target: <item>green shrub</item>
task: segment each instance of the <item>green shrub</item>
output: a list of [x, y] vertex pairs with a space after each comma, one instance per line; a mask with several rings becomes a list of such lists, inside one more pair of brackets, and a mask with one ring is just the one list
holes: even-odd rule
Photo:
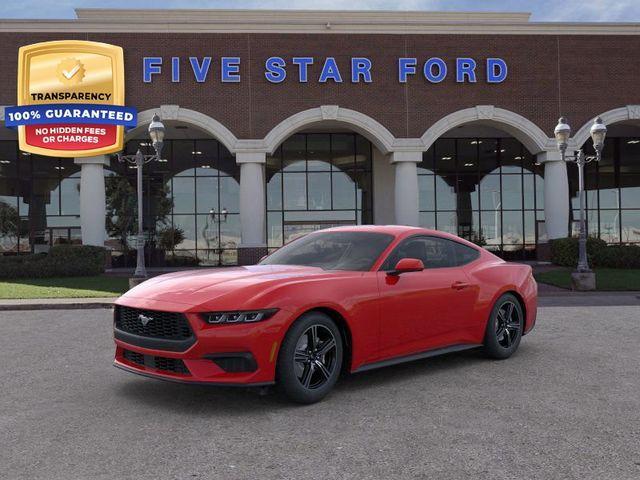
[[[630, 245], [609, 245], [603, 240], [593, 237], [588, 237], [587, 242], [587, 255], [590, 267], [621, 268], [640, 268], [640, 246]], [[578, 238], [565, 238], [551, 241], [551, 260], [554, 264], [562, 266], [575, 267], [578, 261]]]
[[106, 249], [102, 247], [69, 245], [58, 245], [51, 248], [48, 254], [36, 254], [13, 256], [0, 256], [0, 278], [35, 278], [56, 277], [89, 276], [99, 275], [104, 272]]
[[600, 267], [617, 268], [622, 268], [635, 269], [640, 268], [640, 246], [634, 245], [610, 245], [603, 249], [595, 253], [594, 256], [594, 266]]
[[[578, 243], [578, 238], [570, 238], [556, 239], [551, 241], [551, 260], [554, 264], [562, 266], [573, 266], [577, 265], [579, 248]], [[593, 258], [595, 254], [607, 248], [606, 242], [600, 239], [593, 237], [587, 237], [587, 254], [589, 262], [593, 262]]]

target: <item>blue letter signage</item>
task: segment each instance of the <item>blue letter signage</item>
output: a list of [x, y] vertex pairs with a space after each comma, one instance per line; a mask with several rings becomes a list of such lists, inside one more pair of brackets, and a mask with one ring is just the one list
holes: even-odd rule
[[[352, 83], [372, 83], [376, 78], [374, 74], [375, 68], [373, 60], [366, 57], [355, 56], [338, 60], [332, 56], [317, 58], [306, 56], [285, 57], [281, 56], [270, 56], [264, 60], [264, 79], [270, 83], [277, 84], [285, 82], [343, 83], [343, 77]], [[397, 62], [397, 83], [422, 82], [427, 85], [444, 82], [475, 83], [483, 81], [490, 84], [504, 83], [508, 75], [507, 62], [501, 58], [490, 57], [485, 59], [475, 59], [470, 57], [444, 58], [433, 56], [424, 58], [410, 57], [398, 57]], [[142, 68], [143, 83], [151, 83], [162, 75], [170, 75], [170, 82], [194, 81], [202, 84], [207, 81], [212, 62], [212, 57], [172, 57], [167, 60], [166, 72], [162, 69], [164, 61], [163, 57], [143, 57]], [[221, 56], [215, 61], [220, 63], [220, 83], [239, 83], [241, 80], [242, 58]], [[182, 63], [191, 67], [182, 68]]]

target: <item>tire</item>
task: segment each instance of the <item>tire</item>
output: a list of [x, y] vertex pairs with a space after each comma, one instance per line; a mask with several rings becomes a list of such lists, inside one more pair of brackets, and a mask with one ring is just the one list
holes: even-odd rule
[[332, 390], [340, 375], [343, 356], [343, 344], [340, 332], [334, 321], [326, 315], [320, 312], [310, 312], [303, 315], [292, 325], [287, 333], [279, 351], [276, 372], [276, 380], [278, 388], [283, 392], [288, 399], [298, 403], [309, 404], [317, 402], [323, 398]]
[[520, 343], [524, 326], [524, 314], [519, 301], [513, 294], [504, 294], [498, 299], [494, 305], [486, 328], [484, 342], [484, 350], [486, 355], [491, 358], [498, 359], [505, 359], [510, 357], [517, 349]]

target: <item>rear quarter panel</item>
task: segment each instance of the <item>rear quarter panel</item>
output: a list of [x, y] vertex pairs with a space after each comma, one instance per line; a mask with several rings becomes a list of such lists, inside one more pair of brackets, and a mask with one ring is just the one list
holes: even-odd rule
[[515, 292], [522, 301], [525, 312], [525, 332], [529, 331], [535, 323], [537, 307], [537, 285], [532, 275], [532, 270], [530, 266], [524, 264], [508, 263], [496, 258], [491, 255], [469, 265], [465, 270], [472, 282], [478, 285], [478, 296], [473, 315], [474, 319], [472, 329], [470, 333], [473, 338], [482, 343], [487, 323], [493, 306], [500, 296], [508, 292]]

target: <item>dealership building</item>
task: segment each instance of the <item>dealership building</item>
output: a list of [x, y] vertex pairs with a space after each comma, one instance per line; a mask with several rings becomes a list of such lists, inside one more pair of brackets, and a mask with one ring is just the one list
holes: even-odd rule
[[[124, 51], [126, 105], [138, 109], [138, 126], [126, 132], [125, 153], [152, 152], [146, 128], [156, 112], [167, 127], [161, 161], [150, 161], [143, 169], [144, 216], [149, 264], [225, 265], [250, 263], [301, 234], [337, 225], [374, 224], [416, 225], [458, 234], [508, 259], [542, 259], [548, 240], [576, 233], [579, 215], [577, 166], [562, 161], [553, 133], [559, 117], [565, 115], [572, 128], [569, 150], [593, 151], [588, 129], [599, 115], [608, 128], [602, 160], [585, 167], [588, 232], [612, 244], [640, 242], [640, 23], [533, 23], [527, 13], [469, 13], [318, 11], [132, 10], [78, 9], [73, 20], [0, 20], [0, 106], [16, 105], [18, 50], [21, 46], [52, 40], [88, 40], [121, 46]], [[62, 242], [108, 246], [115, 267], [136, 263], [127, 250], [134, 247], [136, 168], [110, 155], [77, 159], [48, 157], [20, 152], [15, 129], [0, 127], [0, 253], [40, 252]]]

